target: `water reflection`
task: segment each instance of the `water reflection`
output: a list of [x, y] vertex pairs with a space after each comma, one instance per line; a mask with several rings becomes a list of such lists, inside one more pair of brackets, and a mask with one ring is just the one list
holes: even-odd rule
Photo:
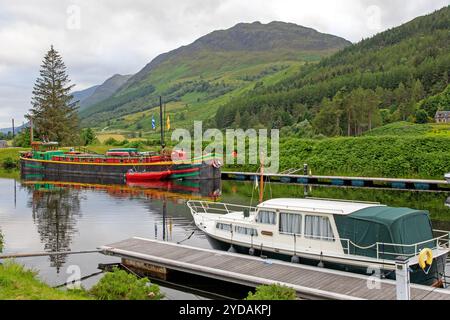
[[[32, 212], [32, 217], [40, 236], [40, 240], [44, 245], [45, 251], [54, 252], [61, 252], [70, 251], [71, 244], [73, 235], [77, 232], [76, 226], [77, 220], [81, 216], [80, 205], [80, 192], [76, 190], [72, 190], [65, 188], [56, 187], [50, 184], [36, 184], [27, 188], [31, 194], [28, 204]], [[56, 268], [58, 274], [61, 266], [66, 262], [66, 255], [54, 255], [49, 257], [51, 262], [51, 266]]]
[[[54, 252], [60, 252], [71, 251], [71, 244], [74, 235], [78, 233], [77, 226], [77, 221], [82, 219], [81, 203], [87, 201], [87, 195], [99, 193], [106, 193], [111, 199], [140, 202], [142, 207], [146, 207], [149, 212], [153, 217], [154, 238], [169, 241], [174, 240], [173, 233], [174, 225], [181, 229], [181, 241], [196, 230], [191, 221], [185, 202], [189, 199], [217, 200], [221, 196], [220, 181], [215, 180], [201, 181], [157, 181], [145, 183], [125, 184], [121, 179], [113, 178], [94, 179], [90, 177], [76, 176], [67, 176], [63, 178], [53, 175], [34, 175], [22, 175], [22, 185], [29, 194], [27, 205], [31, 210], [32, 219], [37, 229], [38, 234], [45, 251]], [[67, 255], [55, 255], [50, 257], [50, 266], [56, 268], [57, 274], [66, 262]], [[126, 219], [121, 217], [123, 224], [130, 223]], [[14, 184], [14, 194], [16, 195], [16, 188]], [[131, 223], [140, 224], [138, 220]], [[155, 218], [154, 213], [159, 213]], [[100, 203], [102, 199], [96, 199]], [[181, 212], [182, 217], [178, 216]]]

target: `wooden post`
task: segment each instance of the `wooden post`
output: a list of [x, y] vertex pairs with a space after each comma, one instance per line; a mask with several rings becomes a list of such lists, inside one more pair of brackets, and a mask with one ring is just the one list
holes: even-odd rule
[[395, 262], [396, 268], [396, 286], [397, 300], [411, 300], [410, 282], [409, 267], [409, 263], [408, 258], [404, 257], [405, 256], [401, 256], [396, 258]]

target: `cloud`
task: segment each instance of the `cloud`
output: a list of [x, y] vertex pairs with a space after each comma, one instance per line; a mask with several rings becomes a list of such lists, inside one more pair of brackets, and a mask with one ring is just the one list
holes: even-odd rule
[[37, 1], [13, 0], [0, 0], [0, 41], [3, 45], [0, 53], [0, 127], [8, 127], [13, 116], [19, 124], [30, 105], [31, 92], [42, 58], [52, 43], [61, 54], [68, 68], [70, 77], [78, 90], [100, 83], [115, 73], [128, 74], [137, 72], [151, 60], [159, 54], [190, 43], [201, 36], [217, 29], [226, 29], [240, 22], [260, 21], [266, 23], [275, 20], [295, 23], [340, 36], [355, 42], [388, 28], [401, 24], [417, 16], [425, 14], [449, 4], [447, 0], [417, 0], [409, 2], [398, 0], [383, 1], [379, 0], [349, 0], [343, 1], [321, 0], [312, 1], [296, 0], [136, 0], [129, 1], [117, 0], [99, 0], [95, 1], [81, 0], [41, 0]]

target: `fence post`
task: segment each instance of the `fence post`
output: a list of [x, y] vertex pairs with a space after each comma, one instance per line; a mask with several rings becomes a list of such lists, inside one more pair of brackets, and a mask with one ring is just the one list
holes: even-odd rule
[[410, 284], [409, 263], [409, 259], [404, 256], [400, 256], [395, 259], [396, 273], [396, 288], [397, 300], [410, 300], [411, 297], [410, 292]]

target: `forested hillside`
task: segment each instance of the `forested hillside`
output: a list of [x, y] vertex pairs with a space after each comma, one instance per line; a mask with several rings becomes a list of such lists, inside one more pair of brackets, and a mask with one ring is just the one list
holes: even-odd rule
[[[315, 134], [322, 134], [327, 136], [352, 135], [359, 135], [378, 126], [402, 120], [425, 122], [438, 110], [449, 106], [448, 95], [450, 60], [450, 7], [446, 7], [434, 13], [418, 18], [399, 27], [386, 31], [347, 48], [315, 64], [309, 64], [296, 73], [273, 85], [261, 84], [253, 89], [249, 94], [237, 97], [220, 107], [216, 115], [216, 125], [222, 128], [231, 127], [254, 127], [263, 126], [275, 128], [285, 127], [285, 133], [297, 131], [300, 122], [304, 128], [311, 128]], [[430, 101], [431, 96], [437, 96]]]

